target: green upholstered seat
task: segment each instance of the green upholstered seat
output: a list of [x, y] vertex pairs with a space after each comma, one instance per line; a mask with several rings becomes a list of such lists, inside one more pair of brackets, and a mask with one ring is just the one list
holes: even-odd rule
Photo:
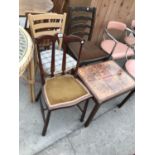
[[46, 82], [44, 86], [44, 92], [45, 98], [47, 102], [49, 108], [53, 109], [62, 107], [71, 106], [78, 103], [83, 100], [88, 98], [91, 96], [87, 89], [84, 86], [81, 82], [72, 76], [70, 75], [66, 75], [62, 76], [56, 76], [52, 78], [46, 80]]

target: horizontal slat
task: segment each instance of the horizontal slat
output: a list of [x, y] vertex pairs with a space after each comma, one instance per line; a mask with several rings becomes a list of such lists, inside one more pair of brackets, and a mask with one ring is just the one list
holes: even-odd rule
[[43, 14], [35, 15], [35, 18], [33, 18], [33, 21], [42, 20], [44, 20], [49, 19], [47, 20], [52, 19], [63, 19], [63, 14], [61, 15], [62, 14], [49, 13], [45, 13], [47, 14]]
[[79, 16], [75, 17], [77, 16], [71, 18], [72, 21], [83, 20], [92, 20], [92, 18], [91, 17], [81, 16]]
[[89, 33], [88, 32], [84, 32], [78, 31], [79, 32], [74, 32], [70, 34], [77, 35], [89, 35]]
[[44, 31], [36, 32], [35, 34], [35, 38], [37, 38], [44, 35], [56, 35], [54, 34], [61, 32], [58, 30], [53, 30], [51, 31]]
[[70, 7], [70, 10], [73, 11], [80, 11], [87, 12], [91, 12], [96, 8], [92, 7]]
[[58, 23], [54, 22], [52, 23], [43, 23], [35, 24], [34, 27], [35, 31], [36, 29], [47, 28], [55, 28], [62, 27], [62, 23], [60, 22], [56, 22]]
[[91, 28], [91, 26], [87, 24], [81, 23], [79, 24], [75, 24], [71, 26], [71, 29], [76, 28]]

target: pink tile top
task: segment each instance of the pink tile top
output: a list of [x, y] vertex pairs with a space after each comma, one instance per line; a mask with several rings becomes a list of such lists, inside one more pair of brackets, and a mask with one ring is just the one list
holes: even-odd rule
[[79, 68], [78, 73], [79, 77], [82, 79], [85, 84], [90, 90], [94, 97], [97, 99], [98, 103], [101, 103], [111, 98], [121, 94], [130, 90], [133, 88], [135, 84], [133, 79], [122, 69], [113, 61], [109, 60], [111, 61], [108, 61], [87, 66]]

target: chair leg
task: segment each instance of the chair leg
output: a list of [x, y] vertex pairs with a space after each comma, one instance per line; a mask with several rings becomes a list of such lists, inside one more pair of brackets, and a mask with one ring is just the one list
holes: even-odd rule
[[132, 95], [135, 91], [135, 89], [133, 89], [123, 100], [121, 103], [116, 106], [119, 108], [121, 108]]
[[89, 101], [89, 99], [87, 99], [85, 104], [84, 107], [81, 117], [80, 121], [83, 122], [84, 120], [87, 109]]
[[42, 136], [45, 136], [47, 129], [48, 125], [51, 112], [52, 111], [48, 111], [47, 114], [47, 115], [44, 125], [42, 133]]
[[36, 97], [35, 101], [38, 102], [39, 99], [41, 95], [42, 91], [42, 89], [40, 89], [39, 92]]
[[98, 110], [100, 106], [99, 104], [95, 104], [95, 105], [92, 111], [84, 125], [86, 127], [88, 127], [93, 118]]
[[42, 117], [45, 124], [45, 118], [44, 109], [41, 98], [40, 96], [40, 106]]

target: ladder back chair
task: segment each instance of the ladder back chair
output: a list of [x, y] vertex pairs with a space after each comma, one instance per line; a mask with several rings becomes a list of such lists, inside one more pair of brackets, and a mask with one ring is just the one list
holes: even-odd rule
[[[44, 122], [44, 126], [42, 132], [43, 137], [46, 133], [47, 127], [48, 125], [51, 112], [58, 109], [65, 108], [77, 105], [83, 101], [86, 101], [84, 108], [82, 112], [81, 120], [82, 122], [87, 108], [89, 99], [91, 95], [85, 86], [77, 79], [76, 75], [78, 70], [80, 55], [81, 55], [81, 51], [84, 41], [80, 38], [76, 36], [65, 36], [61, 34], [57, 34], [53, 36], [49, 35], [42, 36], [38, 38], [34, 39], [37, 46], [38, 50], [39, 65], [41, 77], [42, 85], [42, 97], [44, 101], [44, 105], [40, 97], [41, 112], [43, 117]], [[73, 74], [66, 73], [66, 53], [68, 44], [72, 42], [78, 42], [80, 45], [78, 59], [76, 66], [75, 72]], [[51, 49], [52, 54], [51, 63], [50, 74], [49, 78], [45, 77], [43, 64], [42, 63], [41, 55], [42, 51], [40, 50], [40, 46], [44, 40], [45, 39], [49, 39], [52, 43], [52, 51]], [[59, 43], [59, 38], [63, 38], [63, 42], [62, 46], [63, 50], [62, 64], [61, 68], [62, 70], [61, 74], [55, 76], [54, 71], [55, 73], [55, 63], [56, 59], [55, 58], [56, 54], [55, 49], [55, 42], [58, 41]], [[45, 117], [45, 111], [47, 111], [47, 115]], [[82, 110], [80, 106], [79, 108]]]
[[[28, 14], [28, 19], [30, 24], [30, 28], [33, 38], [37, 38], [43, 35], [53, 35], [57, 33], [62, 33], [63, 35], [64, 31], [66, 22], [66, 13], [62, 14], [52, 13], [46, 13], [44, 14], [38, 14], [36, 15]], [[59, 48], [61, 48], [62, 40], [61, 40], [59, 44]]]
[[[30, 25], [31, 33], [34, 39], [35, 39], [43, 35], [53, 35], [57, 33], [59, 33], [63, 34], [64, 32], [65, 25], [66, 19], [66, 13], [62, 14], [51, 13], [47, 13], [45, 14], [33, 15], [29, 14], [29, 21]], [[43, 52], [41, 54], [42, 62], [47, 75], [49, 75], [50, 74], [51, 60], [52, 53], [50, 49], [52, 48], [51, 45], [52, 45], [49, 41], [44, 39], [43, 45], [41, 47]], [[61, 51], [62, 43], [62, 38], [61, 38], [59, 44], [57, 41], [55, 45], [57, 49], [55, 50], [56, 54], [56, 69], [55, 74], [61, 73], [61, 60], [63, 53], [62, 49]], [[74, 69], [76, 66], [76, 60], [71, 57], [71, 56], [67, 54], [66, 65], [68, 71]], [[37, 52], [37, 49], [36, 50]]]
[[[93, 62], [95, 61], [107, 59], [108, 55], [106, 52], [105, 52], [93, 42], [91, 40], [94, 26], [96, 13], [96, 8], [94, 7], [69, 7], [68, 14], [68, 30], [67, 34], [71, 34], [80, 36], [80, 37], [85, 39], [86, 41], [83, 47], [82, 52], [81, 59], [80, 63], [81, 65]], [[78, 56], [78, 51], [75, 49], [77, 49], [79, 45], [77, 43], [73, 43], [69, 45], [70, 51], [70, 53], [76, 60]]]
[[124, 40], [126, 32], [127, 31], [129, 30], [125, 24], [121, 22], [115, 21], [109, 21], [107, 27], [106, 29], [105, 27], [105, 33], [103, 41], [101, 43], [101, 47], [103, 50], [104, 51], [110, 55], [108, 56], [115, 60], [125, 58], [127, 52], [128, 54], [128, 56], [134, 56], [134, 49], [129, 46], [128, 45], [124, 43]]
[[47, 12], [38, 12], [32, 11], [34, 12], [30, 11], [32, 12], [25, 12], [25, 15], [24, 16], [20, 16], [19, 19], [20, 25], [30, 33], [30, 29], [28, 19], [28, 14], [36, 15], [39, 14], [43, 14]]

